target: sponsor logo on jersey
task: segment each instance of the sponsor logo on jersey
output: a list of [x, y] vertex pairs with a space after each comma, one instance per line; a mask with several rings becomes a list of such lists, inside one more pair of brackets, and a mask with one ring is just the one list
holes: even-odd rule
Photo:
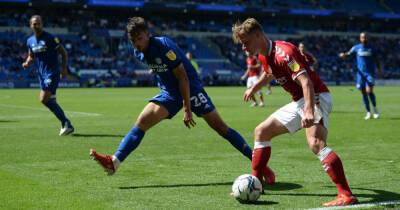
[[162, 73], [163, 72], [167, 72], [168, 70], [168, 66], [165, 64], [148, 64], [148, 65], [152, 72]]
[[371, 56], [372, 55], [371, 50], [368, 50], [364, 51], [360, 49], [359, 51], [358, 49], [357, 55], [360, 56]]
[[174, 61], [176, 60], [176, 55], [173, 50], [169, 50], [166, 54], [166, 56], [169, 60]]
[[46, 42], [42, 40], [40, 41], [38, 42], [40, 43], [34, 44], [35, 43], [31, 44], [31, 46], [32, 52], [35, 53], [45, 52], [47, 50], [46, 43]]
[[54, 40], [56, 44], [59, 44], [60, 42], [60, 40], [56, 37], [55, 36]]
[[294, 72], [298, 72], [300, 69], [300, 67], [298, 63], [294, 60], [293, 60], [289, 62], [288, 65], [290, 69]]

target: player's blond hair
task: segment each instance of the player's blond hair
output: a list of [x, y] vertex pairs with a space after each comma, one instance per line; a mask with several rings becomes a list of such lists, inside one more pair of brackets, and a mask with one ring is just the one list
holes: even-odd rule
[[138, 35], [140, 32], [144, 31], [148, 31], [147, 23], [146, 22], [144, 18], [140, 17], [132, 17], [128, 19], [128, 22], [126, 28], [128, 33], [134, 36]]
[[242, 22], [238, 21], [232, 26], [232, 30], [233, 34], [232, 37], [235, 43], [240, 43], [239, 36], [249, 34], [255, 31], [263, 31], [263, 29], [260, 23], [254, 18], [249, 18]]

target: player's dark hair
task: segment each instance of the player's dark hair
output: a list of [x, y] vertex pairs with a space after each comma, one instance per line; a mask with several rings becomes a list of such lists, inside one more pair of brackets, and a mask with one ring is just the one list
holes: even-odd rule
[[139, 34], [140, 32], [144, 31], [148, 31], [147, 23], [146, 22], [144, 18], [140, 17], [132, 17], [128, 19], [128, 22], [126, 28], [129, 35], [135, 36]]

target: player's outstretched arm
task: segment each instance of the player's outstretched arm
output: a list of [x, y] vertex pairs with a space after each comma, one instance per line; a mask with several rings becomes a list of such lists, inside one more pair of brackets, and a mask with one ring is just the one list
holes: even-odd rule
[[32, 64], [34, 59], [33, 54], [29, 49], [28, 54], [28, 56], [22, 64], [23, 68], [27, 68]]
[[343, 59], [344, 59], [349, 56], [354, 52], [355, 48], [354, 45], [349, 51], [345, 52], [343, 52], [339, 53], [339, 57]]
[[189, 127], [194, 127], [196, 123], [195, 122], [192, 115], [190, 101], [190, 91], [189, 80], [187, 76], [186, 71], [182, 63], [181, 62], [173, 71], [173, 72], [179, 83], [179, 89], [183, 99], [184, 116], [183, 120], [186, 127], [191, 128]]
[[57, 52], [60, 54], [62, 58], [61, 63], [61, 77], [63, 78], [67, 76], [68, 74], [67, 63], [68, 59], [68, 55], [65, 49], [62, 45], [59, 45], [58, 49], [57, 47]]

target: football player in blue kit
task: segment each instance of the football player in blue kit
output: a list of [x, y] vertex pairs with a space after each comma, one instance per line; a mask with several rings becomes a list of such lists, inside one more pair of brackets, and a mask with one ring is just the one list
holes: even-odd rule
[[137, 148], [146, 133], [149, 129], [163, 120], [173, 118], [179, 111], [183, 107], [184, 114], [183, 121], [186, 127], [190, 128], [196, 125], [191, 112], [194, 112], [198, 117], [202, 117], [208, 124], [212, 128], [221, 136], [227, 140], [246, 157], [251, 160], [252, 156], [252, 151], [242, 136], [237, 131], [227, 126], [218, 113], [211, 100], [205, 91], [194, 68], [181, 49], [170, 39], [164, 36], [157, 37], [151, 35], [147, 27], [146, 21], [141, 17], [134, 17], [129, 19], [127, 26], [128, 37], [135, 49], [134, 54], [138, 59], [147, 64], [154, 74], [161, 92], [150, 100], [138, 117], [133, 127], [123, 139], [114, 155], [106, 155], [97, 153], [95, 149], [90, 149], [90, 154], [104, 169], [110, 175], [114, 174], [121, 162], [123, 162], [129, 154]]
[[[365, 31], [360, 34], [360, 44], [355, 45], [347, 52], [343, 52], [338, 55], [342, 58], [345, 58], [355, 53], [356, 54], [357, 72], [356, 84], [357, 88], [361, 91], [362, 95], [363, 102], [365, 106], [367, 113], [365, 117], [366, 120], [371, 119], [371, 116], [376, 119], [380, 117], [376, 104], [376, 98], [374, 93], [373, 88], [375, 84], [375, 70], [377, 67], [380, 72], [381, 70], [381, 65], [377, 57], [376, 52], [372, 46], [368, 42], [368, 35]], [[372, 102], [373, 108], [374, 113], [375, 114], [371, 115], [369, 100]]]
[[[30, 27], [34, 34], [27, 39], [28, 56], [22, 65], [24, 68], [28, 68], [31, 64], [35, 62], [37, 70], [41, 89], [40, 94], [40, 101], [53, 112], [56, 117], [61, 121], [61, 129], [58, 135], [63, 136], [68, 135], [74, 132], [74, 128], [69, 120], [65, 115], [63, 110], [56, 101], [56, 92], [60, 78], [66, 76], [68, 72], [67, 69], [67, 52], [61, 44], [58, 38], [43, 30], [43, 22], [41, 16], [35, 15], [30, 18]], [[62, 56], [61, 67], [60, 71], [58, 57], [59, 53]]]

